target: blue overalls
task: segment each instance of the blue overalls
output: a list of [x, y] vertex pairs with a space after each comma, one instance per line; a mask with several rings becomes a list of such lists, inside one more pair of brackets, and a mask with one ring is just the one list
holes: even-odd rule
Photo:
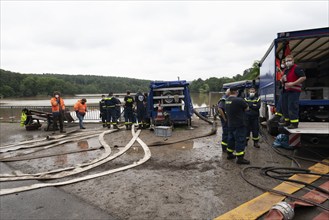
[[246, 131], [247, 129], [246, 136], [246, 142], [248, 142], [250, 137], [250, 131], [252, 134], [252, 140], [254, 141], [254, 145], [258, 146], [258, 142], [260, 138], [259, 135], [259, 116], [260, 102], [260, 98], [256, 96], [254, 97], [252, 97], [248, 96], [245, 100], [247, 103], [249, 107], [249, 109], [250, 110], [246, 111]]

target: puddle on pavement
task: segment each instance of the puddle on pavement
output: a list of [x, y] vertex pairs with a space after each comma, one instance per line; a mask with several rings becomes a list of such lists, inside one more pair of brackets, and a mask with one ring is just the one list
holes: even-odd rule
[[92, 151], [92, 150], [88, 151], [88, 149], [95, 149], [100, 147], [100, 144], [97, 138], [93, 138], [91, 139], [85, 140], [81, 140], [77, 142], [67, 144], [64, 146], [71, 149], [80, 150], [84, 150], [86, 151], [69, 154], [59, 155], [54, 157], [54, 165], [60, 166], [67, 165], [72, 165], [82, 163], [84, 163], [88, 161], [93, 160], [99, 157], [103, 152], [101, 149], [96, 150]]
[[[152, 146], [151, 148], [151, 152], [152, 150], [161, 151], [165, 151], [169, 150], [169, 151], [173, 149], [178, 150], [189, 150], [195, 148], [195, 145], [194, 141], [183, 141], [185, 142], [181, 142], [169, 145], [157, 146]], [[129, 155], [139, 154], [143, 154], [144, 152], [144, 150], [139, 146], [133, 146], [125, 153]]]
[[170, 145], [167, 146], [170, 148], [172, 148], [180, 150], [188, 150], [194, 148], [194, 141], [183, 141], [185, 142], [181, 142]]

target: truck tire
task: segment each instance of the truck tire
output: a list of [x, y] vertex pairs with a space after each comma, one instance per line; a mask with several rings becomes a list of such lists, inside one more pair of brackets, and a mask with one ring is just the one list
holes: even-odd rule
[[275, 136], [277, 136], [279, 132], [278, 131], [277, 123], [269, 119], [270, 118], [269, 113], [266, 107], [266, 119], [267, 131], [270, 135]]
[[272, 121], [268, 120], [267, 121], [267, 130], [269, 134], [273, 136], [277, 136], [278, 134], [278, 127], [275, 125], [274, 124]]

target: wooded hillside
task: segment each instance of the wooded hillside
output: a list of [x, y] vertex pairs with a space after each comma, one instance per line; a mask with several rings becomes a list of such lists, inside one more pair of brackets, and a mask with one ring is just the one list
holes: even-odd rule
[[[82, 94], [107, 94], [111, 91], [118, 93], [123, 93], [129, 90], [132, 92], [136, 92], [139, 90], [146, 92], [149, 90], [149, 85], [151, 80], [143, 80], [124, 77], [103, 76], [85, 75], [74, 75], [52, 74], [48, 73], [42, 74], [23, 74], [0, 69], [0, 97], [30, 97], [40, 95], [52, 95], [53, 91], [59, 91], [63, 94], [67, 95]], [[257, 78], [259, 75], [258, 61], [255, 61], [252, 67], [244, 71], [243, 75], [238, 74], [232, 78], [224, 77], [219, 78], [213, 77], [203, 80], [201, 78], [194, 80], [190, 83], [190, 92], [201, 92], [220, 91], [224, 83], [243, 80], [251, 80]]]

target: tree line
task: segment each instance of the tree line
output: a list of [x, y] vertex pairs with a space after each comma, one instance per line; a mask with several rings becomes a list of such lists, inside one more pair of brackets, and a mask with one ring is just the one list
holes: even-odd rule
[[189, 87], [191, 92], [195, 92], [202, 93], [212, 92], [221, 91], [223, 84], [238, 81], [247, 80], [251, 80], [255, 79], [259, 77], [259, 61], [255, 61], [252, 66], [252, 67], [245, 70], [244, 71], [242, 75], [240, 74], [236, 74], [238, 75], [231, 77], [233, 78], [225, 77], [218, 78], [214, 77], [211, 77], [205, 80], [203, 80], [200, 78], [191, 82]]
[[[31, 97], [41, 95], [49, 96], [55, 91], [59, 91], [63, 94], [67, 95], [84, 94], [106, 94], [112, 91], [118, 93], [123, 93], [129, 90], [133, 92], [140, 91], [148, 91], [151, 80], [145, 80], [122, 77], [105, 76], [83, 75], [69, 75], [45, 73], [43, 74], [23, 74], [0, 69], [0, 97]], [[220, 91], [224, 83], [243, 80], [254, 79], [258, 77], [259, 73], [258, 61], [255, 61], [252, 67], [244, 71], [243, 75], [238, 74], [232, 78], [224, 77], [218, 78], [212, 77], [205, 80], [199, 79], [190, 82], [190, 92], [201, 92]]]

